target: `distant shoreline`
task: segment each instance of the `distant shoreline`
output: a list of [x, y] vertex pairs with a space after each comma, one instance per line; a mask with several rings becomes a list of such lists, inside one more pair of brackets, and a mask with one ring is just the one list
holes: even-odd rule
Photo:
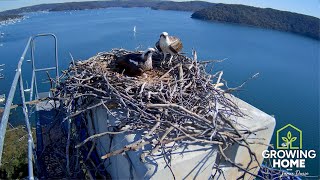
[[148, 7], [154, 10], [164, 10], [185, 11], [194, 12], [191, 17], [196, 19], [242, 25], [276, 30], [284, 32], [289, 32], [315, 39], [320, 40], [320, 19], [312, 16], [266, 8], [259, 8], [242, 5], [222, 4], [218, 4], [201, 1], [178, 2], [168, 1], [152, 1], [139, 0], [135, 1], [98, 1], [76, 2], [72, 2], [48, 4], [43, 4], [26, 7], [0, 12], [0, 22], [23, 17], [23, 13], [43, 11], [47, 11], [51, 12], [56, 11], [84, 10], [93, 9], [104, 9], [114, 7], [121, 7], [125, 8], [138, 7]]
[[18, 14], [10, 15], [1, 15], [0, 13], [0, 23], [4, 21], [14, 20], [17, 19], [23, 18], [23, 15]]

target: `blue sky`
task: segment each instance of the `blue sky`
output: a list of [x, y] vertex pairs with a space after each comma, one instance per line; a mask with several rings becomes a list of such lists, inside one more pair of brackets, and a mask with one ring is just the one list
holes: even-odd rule
[[[288, 11], [320, 17], [320, 0], [208, 0], [206, 1], [217, 3], [241, 4], [254, 6], [258, 7], [271, 8]], [[47, 3], [61, 2], [76, 1], [89, 1], [87, 0], [0, 0], [0, 11], [11, 9], [38, 4]], [[176, 0], [179, 1], [187, 1], [185, 0]]]

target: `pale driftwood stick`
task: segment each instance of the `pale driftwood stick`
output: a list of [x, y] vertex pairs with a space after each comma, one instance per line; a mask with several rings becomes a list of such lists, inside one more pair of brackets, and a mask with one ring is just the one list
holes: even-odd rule
[[223, 71], [221, 71], [216, 82], [216, 83], [214, 87], [216, 88], [220, 86], [220, 81], [223, 74]]
[[171, 126], [177, 129], [185, 135], [196, 142], [200, 142], [209, 144], [213, 145], [211, 144], [218, 144], [222, 145], [224, 143], [217, 141], [212, 141], [212, 140], [210, 141], [201, 139], [197, 139], [191, 136], [183, 130], [182, 129], [182, 128], [175, 124], [175, 125], [170, 123], [170, 122], [167, 123], [171, 124]]
[[146, 84], [146, 82], [144, 82], [141, 87], [139, 94], [139, 95], [143, 95], [142, 94], [144, 90], [144, 88]]
[[105, 104], [102, 99], [101, 102], [104, 107], [108, 112], [108, 113], [116, 119], [117, 119], [114, 115], [109, 109], [107, 106], [106, 104], [105, 106]]
[[[130, 144], [121, 149], [114, 151], [105, 155], [100, 158], [102, 159], [106, 159], [112, 156], [120, 154], [126, 151], [134, 151], [140, 149], [144, 146], [148, 144], [158, 144], [159, 142], [159, 140], [155, 140], [153, 141], [143, 141], [145, 142], [140, 141]], [[179, 137], [168, 140], [164, 140], [163, 143], [163, 144], [167, 144], [172, 142], [185, 139], [190, 137], [184, 136], [179, 136]], [[200, 134], [190, 134], [191, 137], [199, 135]]]
[[[69, 54], [72, 61], [74, 68], [76, 68], [75, 60], [74, 59], [70, 51]], [[78, 73], [76, 70], [75, 72], [76, 76]]]
[[84, 81], [88, 81], [92, 79], [93, 78], [95, 77], [91, 76], [90, 77], [83, 79], [78, 78], [76, 77], [72, 77], [75, 79], [83, 82]]
[[183, 88], [184, 80], [183, 75], [184, 77], [183, 67], [182, 69], [182, 64], [180, 64], [179, 69], [179, 74], [180, 88], [181, 90]]
[[240, 89], [245, 85], [248, 81], [258, 77], [259, 73], [257, 73], [255, 74], [248, 79], [243, 82], [240, 86], [233, 88], [229, 88], [224, 92], [228, 93], [231, 93]]
[[226, 57], [225, 59], [219, 60], [207, 60], [199, 62], [199, 64], [203, 64], [214, 63], [218, 63], [222, 62], [226, 60]]
[[198, 59], [196, 50], [194, 49], [192, 50], [193, 60], [196, 64], [197, 63], [197, 59]]
[[170, 72], [179, 66], [181, 65], [179, 64], [176, 65], [170, 69], [164, 74], [159, 78], [159, 80], [163, 79], [165, 76], [169, 75]]
[[266, 127], [260, 127], [262, 128], [253, 129], [255, 130], [242, 129], [240, 130], [239, 128], [239, 132], [242, 132], [243, 130], [243, 134], [254, 134], [256, 132], [262, 131], [265, 130], [269, 129]]
[[159, 149], [162, 145], [162, 141], [167, 137], [167, 135], [175, 128], [171, 126], [168, 130], [167, 128], [167, 130], [160, 139], [159, 142], [158, 146], [157, 144], [156, 147], [152, 150], [151, 154], [155, 154]]
[[[65, 120], [71, 118], [72, 118], [84, 112], [97, 107], [103, 104], [102, 103], [102, 102], [99, 103], [94, 105], [81, 110], [76, 112], [65, 118]], [[108, 101], [104, 101], [104, 103], [106, 102]]]
[[[48, 100], [50, 99], [48, 98], [41, 98], [43, 99], [39, 99], [31, 101], [26, 102], [27, 105], [34, 105], [41, 102]], [[22, 106], [22, 104], [14, 104], [16, 105], [11, 105], [10, 109], [14, 109], [20, 106]], [[1, 112], [1, 108], [0, 110]]]
[[153, 127], [145, 136], [145, 138], [150, 138], [150, 137], [159, 126], [160, 126], [161, 122], [159, 120]]
[[151, 143], [148, 141], [142, 141], [140, 140], [132, 144], [130, 144], [121, 149], [117, 150], [116, 150], [101, 157], [101, 159], [106, 159], [110, 157], [116, 155], [124, 153], [122, 152], [130, 151], [134, 151], [141, 148], [146, 145]]
[[105, 132], [93, 135], [89, 137], [83, 141], [79, 144], [74, 147], [77, 148], [78, 148], [82, 146], [88, 142], [89, 141], [91, 141], [102, 136], [109, 135], [113, 135], [120, 134], [128, 131], [121, 131], [119, 132]]
[[195, 82], [191, 80], [184, 88], [183, 91], [186, 91], [186, 88], [187, 90], [190, 86], [191, 88], [191, 85]]
[[196, 118], [208, 123], [212, 123], [210, 121], [202, 117], [195, 113], [188, 110], [183, 107], [176, 104], [147, 104], [147, 108], [171, 108], [169, 107], [174, 108], [176, 108], [185, 112], [195, 117], [196, 117]]
[[147, 135], [143, 136], [145, 137], [137, 141], [136, 142], [126, 146], [122, 149], [112, 152], [114, 153], [109, 153], [101, 157], [103, 159], [105, 159], [111, 156], [123, 153], [123, 152], [131, 150], [135, 150], [139, 149], [145, 145], [150, 143], [151, 142], [147, 142], [143, 139], [147, 138], [152, 135], [155, 130], [160, 126], [160, 122], [157, 122], [153, 127], [147, 134]]
[[124, 102], [116, 88], [115, 88], [110, 84], [106, 75], [107, 75], [106, 72], [103, 76], [109, 87], [117, 94], [119, 98], [121, 103], [126, 107], [127, 106], [125, 102]]

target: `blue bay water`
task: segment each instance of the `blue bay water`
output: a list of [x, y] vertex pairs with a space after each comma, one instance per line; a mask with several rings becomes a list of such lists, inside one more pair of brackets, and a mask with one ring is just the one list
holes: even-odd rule
[[[267, 113], [275, 116], [277, 123], [276, 130], [289, 123], [293, 124], [303, 131], [303, 148], [319, 150], [319, 57], [320, 45], [319, 41], [288, 33], [249, 27], [219, 23], [206, 22], [190, 18], [191, 12], [160, 11], [143, 8], [111, 8], [111, 9], [77, 11], [68, 12], [34, 13], [28, 14], [29, 18], [16, 24], [0, 27], [0, 31], [6, 34], [0, 41], [3, 45], [0, 49], [0, 64], [6, 64], [4, 72], [6, 79], [0, 81], [0, 94], [8, 93], [15, 71], [19, 59], [29, 36], [40, 33], [50, 32], [56, 34], [59, 40], [59, 62], [61, 70], [66, 68], [70, 62], [69, 51], [77, 59], [86, 59], [102, 51], [108, 51], [113, 48], [124, 47], [132, 50], [141, 45], [144, 49], [155, 44], [161, 32], [166, 31], [181, 38], [184, 43], [184, 52], [190, 55], [193, 47], [197, 50], [199, 59], [222, 59], [227, 58], [227, 60], [215, 66], [215, 71], [224, 70], [224, 77], [228, 82], [228, 86], [233, 87], [238, 85], [257, 72], [261, 73], [259, 78], [251, 81], [240, 91], [234, 94]], [[36, 54], [37, 68], [53, 65], [53, 59], [52, 46], [48, 40], [40, 40], [36, 45]], [[306, 169], [313, 175], [318, 174], [319, 164], [317, 160], [308, 160], [307, 163], [312, 163], [312, 168]], [[14, 124], [23, 121], [19, 113], [13, 112], [10, 122]], [[30, 81], [30, 68], [31, 64], [25, 63], [24, 80]], [[133, 32], [133, 26], [137, 26], [137, 32], [134, 37]], [[273, 138], [272, 143], [276, 143]]]

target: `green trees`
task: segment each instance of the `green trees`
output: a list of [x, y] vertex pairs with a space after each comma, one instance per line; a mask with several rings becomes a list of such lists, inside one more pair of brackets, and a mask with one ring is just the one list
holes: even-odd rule
[[290, 32], [302, 35], [316, 39], [320, 40], [320, 31], [319, 29], [320, 19], [310, 16], [289, 12], [283, 11], [267, 8], [258, 8], [249, 6], [239, 5], [216, 4], [216, 5], [197, 11], [192, 14], [192, 18], [221, 22], [233, 23], [258, 27], [277, 30], [281, 31]]

